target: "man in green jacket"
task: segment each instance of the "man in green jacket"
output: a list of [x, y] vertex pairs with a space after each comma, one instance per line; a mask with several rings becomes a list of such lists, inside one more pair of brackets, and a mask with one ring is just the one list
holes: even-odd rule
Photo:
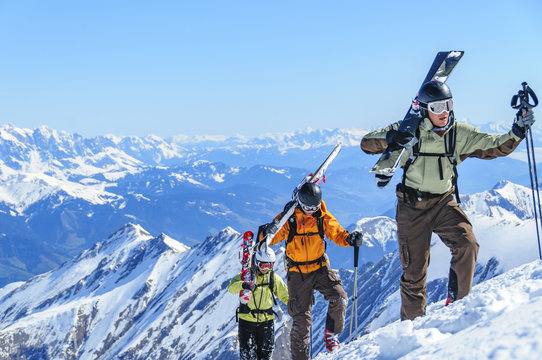
[[253, 293], [247, 304], [241, 304], [238, 310], [239, 324], [238, 332], [239, 336], [240, 355], [240, 359], [244, 360], [253, 359], [254, 353], [258, 359], [265, 360], [270, 359], [274, 348], [274, 317], [273, 306], [275, 302], [275, 295], [286, 305], [289, 299], [287, 287], [281, 277], [274, 273], [273, 268], [276, 257], [274, 252], [271, 248], [267, 247], [254, 255], [255, 268], [256, 266], [254, 283], [241, 281], [241, 273], [231, 280], [228, 286], [228, 291], [233, 294], [239, 295], [241, 290], [249, 290]]
[[[418, 95], [418, 101], [423, 118], [414, 136], [408, 133], [397, 131], [400, 122], [367, 134], [361, 141], [361, 149], [368, 154], [382, 153], [389, 146], [395, 150], [386, 163], [376, 164], [382, 168], [390, 168], [402, 148], [406, 149], [408, 157], [402, 157], [403, 178], [396, 191], [397, 199], [396, 216], [398, 232], [399, 254], [403, 270], [403, 274], [400, 280], [402, 320], [412, 319], [425, 313], [427, 268], [429, 263], [431, 233], [436, 233], [450, 250], [452, 255], [449, 277], [447, 304], [467, 295], [471, 289], [479, 245], [473, 233], [471, 223], [458, 204], [456, 165], [469, 157], [488, 159], [505, 156], [513, 152], [524, 137], [526, 128], [534, 123], [533, 111], [517, 117], [510, 131], [502, 135], [493, 135], [482, 132], [472, 126], [454, 121], [452, 93], [446, 84], [438, 81], [432, 81], [423, 85]], [[389, 181], [385, 175], [377, 175], [377, 180]], [[457, 202], [453, 196], [456, 191]]]

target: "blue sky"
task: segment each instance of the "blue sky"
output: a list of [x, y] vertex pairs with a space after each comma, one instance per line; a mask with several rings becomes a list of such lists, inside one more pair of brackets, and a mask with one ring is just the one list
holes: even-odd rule
[[163, 137], [179, 134], [190, 135], [214, 134], [255, 136], [263, 133], [290, 131], [307, 128], [377, 128], [402, 118], [437, 52], [441, 50], [465, 50], [465, 55], [448, 82], [455, 99], [456, 116], [475, 124], [496, 121], [512, 121], [515, 112], [510, 108], [510, 99], [525, 80], [542, 96], [542, 2], [537, 0], [499, 1], [329, 1], [280, 0], [270, 1], [197, 0], [189, 1], [0, 1], [0, 124], [12, 124], [18, 127], [33, 128], [43, 125], [87, 136], [108, 134], [141, 136], [153, 134]]

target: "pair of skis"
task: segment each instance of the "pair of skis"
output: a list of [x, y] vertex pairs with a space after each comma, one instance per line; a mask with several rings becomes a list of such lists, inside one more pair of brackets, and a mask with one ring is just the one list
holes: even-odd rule
[[[254, 235], [252, 231], [246, 231], [243, 235], [243, 242], [241, 246], [242, 248], [240, 255], [240, 260], [242, 267], [241, 275], [241, 279], [243, 282], [247, 282], [254, 285], [254, 278], [252, 270], [252, 265], [251, 261], [252, 255], [253, 239]], [[252, 295], [252, 291], [245, 289], [241, 289], [239, 296], [239, 300], [241, 304], [247, 304], [250, 300]]]

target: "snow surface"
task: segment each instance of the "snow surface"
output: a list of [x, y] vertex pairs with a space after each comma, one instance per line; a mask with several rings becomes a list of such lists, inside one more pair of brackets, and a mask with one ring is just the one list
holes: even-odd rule
[[314, 358], [318, 360], [331, 359], [356, 360], [385, 359], [508, 359], [540, 359], [542, 355], [542, 261], [538, 260], [513, 269], [501, 275], [475, 286], [469, 295], [447, 307], [441, 302], [428, 306], [426, 315], [411, 321], [398, 321], [370, 333], [343, 346], [337, 353], [320, 355]]

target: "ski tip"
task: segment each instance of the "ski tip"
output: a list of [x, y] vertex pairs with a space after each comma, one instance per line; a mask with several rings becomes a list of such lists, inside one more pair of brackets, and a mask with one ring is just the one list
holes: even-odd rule
[[267, 236], [262, 239], [262, 240], [257, 242], [254, 246], [254, 249], [257, 253], [257, 251], [261, 251], [266, 249], [268, 245], [267, 240], [268, 236]]
[[455, 57], [459, 58], [463, 56], [464, 55], [464, 51], [450, 51], [449, 57]]
[[455, 56], [463, 55], [465, 51], [459, 50], [450, 50], [448, 51], [441, 51], [436, 55], [445, 55], [454, 57]]

